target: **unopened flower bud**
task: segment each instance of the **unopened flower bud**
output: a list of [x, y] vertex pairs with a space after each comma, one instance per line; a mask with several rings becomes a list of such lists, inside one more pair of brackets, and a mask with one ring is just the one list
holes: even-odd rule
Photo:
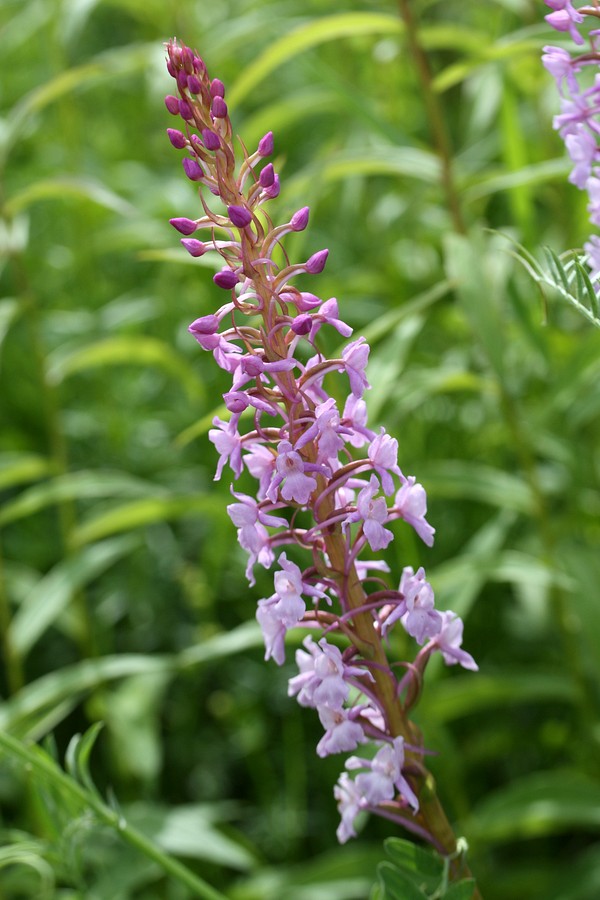
[[291, 328], [294, 333], [298, 335], [307, 335], [312, 326], [312, 317], [307, 313], [303, 313], [294, 319], [291, 324]]
[[185, 135], [180, 131], [176, 129], [167, 128], [167, 134], [171, 143], [174, 148], [178, 149], [182, 149], [186, 147], [187, 143], [187, 139]]
[[324, 249], [313, 254], [305, 264], [305, 269], [308, 274], [318, 274], [322, 272], [325, 266], [329, 252], [328, 249]]
[[181, 243], [192, 257], [201, 257], [207, 250], [206, 244], [196, 239], [190, 238], [182, 238]]
[[231, 290], [238, 282], [238, 277], [235, 272], [228, 268], [224, 268], [213, 277], [213, 280], [216, 285], [224, 289]]
[[165, 98], [165, 104], [168, 111], [173, 115], [179, 115], [180, 110], [179, 103], [179, 99], [172, 95], [167, 95]]
[[216, 96], [223, 98], [225, 93], [225, 88], [223, 83], [218, 78], [214, 78], [211, 83], [210, 90], [211, 97], [215, 98]]
[[227, 409], [234, 414], [238, 414], [244, 411], [249, 406], [249, 402], [245, 395], [240, 391], [231, 391], [223, 395], [223, 398]]
[[190, 93], [195, 94], [199, 94], [201, 91], [201, 83], [196, 75], [191, 75], [187, 77], [187, 87]]
[[231, 221], [234, 226], [240, 228], [245, 228], [252, 220], [252, 215], [249, 210], [242, 206], [232, 205], [228, 207], [228, 214]]
[[290, 221], [290, 226], [294, 232], [298, 232], [303, 231], [307, 226], [309, 218], [309, 207], [305, 207], [295, 212]]
[[204, 174], [202, 169], [196, 160], [186, 157], [182, 161], [183, 167], [188, 178], [193, 181], [198, 181], [202, 179]]
[[177, 84], [180, 90], [183, 91], [187, 88], [187, 75], [184, 70], [180, 70], [177, 74], [176, 78]]
[[263, 188], [267, 188], [271, 186], [274, 182], [275, 176], [273, 165], [269, 162], [263, 169], [260, 174], [259, 179], [260, 184]]
[[258, 152], [261, 157], [269, 156], [273, 153], [274, 145], [273, 133], [268, 131], [259, 142], [258, 147]]
[[211, 113], [214, 118], [223, 119], [227, 117], [228, 111], [226, 102], [224, 101], [222, 97], [217, 95], [212, 102], [211, 109]]
[[192, 107], [190, 105], [187, 101], [183, 99], [179, 101], [179, 113], [184, 120], [189, 121], [194, 118]]
[[192, 50], [188, 47], [184, 46], [181, 51], [181, 58], [182, 64], [186, 71], [190, 74], [194, 71], [194, 62], [195, 56]]
[[221, 144], [219, 136], [214, 132], [208, 128], [202, 129], [202, 138], [206, 149], [211, 150], [218, 150]]
[[280, 185], [279, 176], [275, 173], [273, 182], [270, 186], [264, 189], [264, 194], [267, 198], [272, 199], [276, 198], [280, 192]]
[[214, 314], [210, 314], [197, 319], [188, 326], [188, 331], [194, 334], [198, 334], [205, 335], [214, 334], [218, 331], [219, 325], [219, 320]]
[[183, 217], [169, 219], [170, 223], [176, 230], [185, 235], [189, 235], [195, 232], [197, 228], [196, 222], [184, 217]]

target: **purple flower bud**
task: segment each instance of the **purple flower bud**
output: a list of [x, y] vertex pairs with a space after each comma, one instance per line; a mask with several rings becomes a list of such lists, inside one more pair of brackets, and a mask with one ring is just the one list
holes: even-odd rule
[[291, 328], [294, 333], [298, 335], [306, 335], [311, 330], [312, 324], [312, 317], [307, 313], [303, 313], [294, 319], [291, 324]]
[[182, 164], [188, 178], [193, 181], [198, 181], [202, 179], [204, 174], [202, 169], [196, 160], [186, 157], [182, 160]]
[[224, 289], [229, 290], [233, 288], [238, 282], [238, 275], [229, 268], [224, 268], [213, 277], [213, 280], [216, 285]]
[[169, 60], [176, 71], [182, 64], [182, 52], [180, 47], [174, 42], [168, 42], [167, 48], [169, 56]]
[[190, 238], [182, 238], [181, 243], [192, 257], [201, 257], [208, 249], [204, 243], [196, 239]]
[[187, 75], [184, 70], [180, 70], [177, 74], [176, 79], [178, 86], [181, 91], [185, 90], [187, 87]]
[[267, 188], [271, 186], [274, 182], [275, 175], [273, 165], [269, 162], [263, 169], [260, 174], [259, 180], [260, 184], [263, 188]]
[[268, 131], [259, 142], [258, 147], [258, 154], [262, 157], [270, 156], [273, 152], [274, 146], [273, 133]]
[[212, 80], [210, 88], [210, 93], [212, 98], [219, 97], [223, 98], [225, 93], [225, 88], [223, 83], [217, 78]]
[[325, 266], [329, 252], [328, 249], [324, 249], [313, 254], [305, 264], [305, 269], [308, 274], [318, 274], [322, 272]]
[[223, 119], [227, 117], [228, 113], [227, 105], [221, 96], [216, 95], [212, 102], [211, 109], [211, 113], [214, 118]]
[[228, 207], [228, 214], [231, 221], [234, 226], [240, 228], [245, 228], [252, 220], [252, 215], [250, 211], [242, 206], [232, 205]]
[[182, 64], [188, 73], [191, 74], [193, 70], [195, 56], [192, 50], [188, 46], [183, 46], [181, 52], [181, 58]]
[[195, 134], [191, 134], [191, 142], [193, 147], [196, 151], [203, 152], [205, 148], [199, 136]]
[[264, 189], [264, 194], [267, 198], [272, 199], [276, 198], [280, 192], [280, 185], [279, 176], [275, 174], [274, 179], [272, 185]]
[[244, 393], [242, 392], [232, 391], [222, 395], [228, 410], [234, 414], [238, 414], [244, 411], [249, 406], [249, 402]]
[[196, 75], [191, 75], [187, 77], [187, 87], [190, 93], [195, 94], [199, 94], [201, 91], [201, 83]]
[[193, 334], [208, 335], [214, 334], [218, 331], [219, 325], [219, 320], [213, 313], [199, 318], [192, 322], [188, 328], [188, 331]]
[[185, 235], [189, 235], [195, 232], [197, 228], [196, 222], [184, 217], [174, 218], [169, 220], [171, 225], [179, 232]]
[[298, 232], [303, 231], [307, 226], [309, 218], [309, 207], [304, 207], [297, 211], [292, 217], [290, 221], [290, 225], [293, 231]]
[[185, 135], [180, 131], [176, 129], [168, 128], [167, 132], [169, 139], [173, 147], [177, 149], [182, 149], [186, 147], [187, 143], [187, 139]]
[[178, 98], [172, 95], [167, 95], [165, 98], [165, 104], [168, 111], [173, 115], [178, 115], [180, 111], [179, 102]]
[[206, 71], [206, 67], [203, 61], [200, 57], [194, 56], [193, 62], [193, 66], [194, 70], [197, 74], [202, 75]]
[[194, 118], [192, 107], [190, 105], [187, 101], [183, 99], [179, 101], [179, 113], [184, 120], [188, 121]]
[[166, 59], [166, 65], [168, 72], [171, 76], [171, 77], [176, 78], [176, 74], [177, 74], [176, 70], [173, 64], [170, 59]]
[[210, 129], [206, 128], [202, 130], [202, 137], [205, 146], [207, 150], [217, 150], [221, 146], [220, 137]]

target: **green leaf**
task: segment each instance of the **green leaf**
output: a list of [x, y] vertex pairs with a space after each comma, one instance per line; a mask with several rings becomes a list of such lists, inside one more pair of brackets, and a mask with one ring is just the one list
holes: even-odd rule
[[427, 900], [427, 895], [417, 887], [411, 879], [392, 865], [385, 862], [378, 865], [377, 869], [378, 875], [384, 887], [385, 891], [384, 896], [385, 900]]
[[[493, 194], [522, 187], [533, 187], [537, 185], [546, 184], [549, 180], [564, 179], [571, 168], [563, 158], [524, 165], [516, 171], [496, 173], [479, 175], [467, 184], [460, 194], [468, 204]], [[525, 253], [525, 248], [519, 247]], [[507, 235], [503, 236], [512, 241]]]
[[398, 16], [366, 12], [342, 13], [318, 18], [306, 24], [301, 25], [277, 40], [269, 43], [266, 51], [243, 69], [243, 73], [228, 91], [228, 103], [235, 107], [256, 88], [259, 83], [283, 64], [289, 65], [292, 58], [308, 49], [325, 42], [336, 41], [346, 37], [369, 34], [400, 35], [403, 31], [403, 26]]
[[570, 769], [534, 773], [524, 777], [495, 792], [486, 798], [476, 807], [469, 822], [468, 833], [476, 835], [477, 839], [491, 843], [532, 839], [553, 834], [572, 834], [575, 830], [589, 831], [600, 831], [600, 784], [589, 779], [580, 772]]
[[7, 199], [4, 206], [6, 214], [10, 216], [17, 214], [40, 200], [62, 200], [69, 198], [87, 200], [121, 215], [128, 216], [135, 214], [135, 208], [129, 203], [102, 184], [90, 178], [58, 176], [33, 182], [20, 192]]
[[472, 900], [473, 894], [475, 889], [476, 883], [474, 879], [466, 879], [449, 886], [443, 896], [443, 900]]
[[5, 298], [0, 301], [0, 348], [12, 324], [17, 318], [21, 310], [21, 305], [17, 299], [13, 298]]
[[211, 516], [212, 520], [218, 516], [225, 517], [225, 509], [216, 496], [203, 495], [187, 495], [182, 497], [150, 498], [133, 501], [119, 505], [107, 511], [93, 515], [74, 529], [72, 536], [73, 546], [79, 547], [116, 534], [157, 523], [189, 516], [196, 516], [200, 513]]
[[35, 730], [39, 720], [65, 701], [73, 702], [100, 686], [109, 682], [135, 676], [149, 676], [172, 673], [207, 664], [223, 659], [230, 659], [230, 655], [261, 646], [262, 636], [259, 626], [254, 620], [229, 631], [203, 640], [200, 644], [186, 649], [179, 656], [167, 655], [124, 654], [85, 660], [44, 675], [22, 688], [14, 697], [0, 703], [0, 730], [10, 730], [25, 734]]
[[48, 628], [66, 608], [77, 590], [90, 582], [137, 546], [138, 542], [134, 537], [128, 536], [110, 540], [85, 548], [76, 555], [60, 562], [46, 575], [37, 584], [14, 615], [8, 633], [8, 639], [15, 652], [21, 656], [25, 656]]
[[569, 291], [569, 280], [562, 263], [560, 259], [554, 251], [549, 247], [544, 247], [544, 252], [546, 256], [548, 263], [557, 283], [561, 284], [565, 291]]
[[501, 291], [502, 282], [496, 271], [498, 259], [493, 257], [488, 246], [484, 244], [479, 236], [468, 237], [456, 234], [447, 234], [444, 241], [444, 259], [447, 276], [456, 284], [456, 293], [466, 317], [479, 340], [493, 369], [500, 380], [504, 381], [504, 325], [501, 313], [501, 305], [503, 298]]
[[[4, 505], [0, 511], [0, 525], [5, 525], [36, 513], [45, 508], [69, 500], [79, 500], [118, 496], [135, 496], [165, 493], [159, 486], [120, 472], [86, 470], [57, 476], [52, 479], [23, 491], [16, 499]], [[37, 457], [29, 457], [8, 470], [13, 480], [18, 476], [23, 480], [36, 477], [36, 471], [42, 474], [44, 461]], [[2, 473], [0, 469], [0, 485], [3, 485]], [[8, 483], [18, 483], [14, 480]]]
[[441, 881], [444, 870], [444, 863], [440, 856], [433, 851], [424, 849], [409, 841], [398, 838], [389, 838], [384, 841], [385, 850], [393, 863], [405, 874], [414, 873], [416, 883], [421, 887], [430, 891], [435, 890]]
[[404, 176], [435, 185], [439, 181], [441, 170], [438, 158], [431, 152], [411, 147], [395, 147], [387, 145], [379, 148], [371, 148], [367, 154], [360, 152], [342, 153], [324, 161], [320, 160], [312, 166], [309, 173], [300, 175], [291, 180], [296, 191], [318, 178], [328, 182], [340, 180], [361, 175], [372, 176], [382, 175], [387, 176]]
[[147, 67], [156, 56], [157, 48], [156, 43], [128, 45], [100, 53], [90, 61], [78, 66], [62, 71], [54, 77], [45, 81], [29, 93], [20, 98], [7, 118], [3, 136], [3, 150], [5, 156], [14, 144], [25, 126], [31, 122], [32, 116], [66, 95], [88, 88], [108, 78], [127, 76]]
[[424, 722], [428, 717], [439, 722], [450, 722], [462, 717], [473, 715], [489, 710], [510, 708], [521, 703], [555, 703], [575, 704], [577, 699], [577, 690], [572, 681], [555, 672], [528, 670], [521, 672], [507, 670], [498, 675], [478, 673], [476, 677], [471, 673], [437, 681], [428, 685], [420, 704]]
[[166, 852], [178, 856], [210, 861], [240, 871], [248, 871], [256, 862], [254, 856], [239, 843], [219, 831], [217, 826], [220, 818], [227, 812], [227, 805], [191, 804], [164, 810], [148, 804], [137, 803], [124, 809], [127, 820]]
[[181, 383], [191, 398], [198, 398], [204, 395], [203, 385], [189, 363], [166, 342], [152, 337], [138, 335], [134, 337], [122, 336], [110, 337], [75, 350], [66, 352], [57, 352], [51, 356], [48, 369], [48, 377], [51, 382], [57, 384], [74, 374], [84, 372], [94, 368], [118, 365], [155, 366], [162, 369]]
[[529, 486], [520, 478], [505, 471], [471, 461], [445, 460], [439, 462], [425, 463], [419, 468], [420, 479], [432, 495], [449, 498], [468, 499], [489, 504], [493, 506], [531, 515], [535, 509], [535, 502]]
[[104, 726], [104, 722], [95, 722], [83, 735], [77, 734], [71, 738], [65, 754], [65, 767], [72, 777], [86, 787], [93, 793], [99, 796], [97, 789], [93, 782], [89, 769], [89, 759], [99, 734]]
[[56, 471], [56, 464], [51, 460], [39, 455], [26, 453], [18, 454], [9, 453], [0, 455], [0, 490], [14, 487], [20, 484], [38, 480]]

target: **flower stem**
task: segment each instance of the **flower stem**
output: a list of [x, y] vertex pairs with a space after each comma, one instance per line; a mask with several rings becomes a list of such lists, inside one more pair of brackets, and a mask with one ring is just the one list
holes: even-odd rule
[[458, 233], [465, 235], [466, 231], [459, 196], [454, 179], [452, 161], [452, 147], [441, 105], [434, 89], [431, 70], [428, 58], [419, 39], [418, 31], [409, 0], [399, 0], [400, 15], [404, 21], [409, 49], [414, 60], [421, 87], [434, 146], [440, 160], [442, 183], [445, 192], [447, 205], [452, 219], [454, 230]]

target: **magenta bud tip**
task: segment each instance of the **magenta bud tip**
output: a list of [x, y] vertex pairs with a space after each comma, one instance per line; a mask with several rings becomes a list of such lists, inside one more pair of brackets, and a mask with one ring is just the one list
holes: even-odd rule
[[273, 153], [274, 145], [273, 132], [268, 132], [259, 142], [258, 147], [258, 151], [260, 156], [265, 157], [270, 155]]
[[180, 131], [176, 129], [169, 128], [167, 130], [167, 134], [171, 143], [174, 148], [178, 149], [182, 149], [186, 147], [187, 143], [187, 139], [185, 135]]
[[194, 334], [201, 334], [203, 335], [214, 334], [218, 331], [219, 325], [219, 319], [213, 314], [212, 314], [198, 318], [188, 326], [188, 331]]
[[193, 181], [200, 181], [203, 177], [203, 170], [196, 160], [186, 157], [182, 161], [183, 168], [188, 178]]
[[309, 207], [304, 207], [298, 211], [291, 217], [290, 225], [293, 231], [298, 232], [303, 231], [307, 226], [309, 218]]
[[213, 99], [211, 107], [211, 112], [214, 118], [223, 119], [227, 117], [228, 113], [227, 105], [221, 96], [217, 95]]
[[188, 121], [193, 120], [194, 116], [192, 108], [187, 101], [183, 99], [179, 101], [179, 113], [184, 120]]
[[262, 170], [260, 174], [259, 180], [262, 187], [265, 188], [270, 187], [273, 183], [275, 179], [275, 175], [272, 163], [268, 163]]
[[230, 269], [226, 268], [217, 273], [213, 278], [214, 283], [221, 288], [229, 290], [233, 288], [238, 282], [238, 275]]
[[250, 211], [242, 206], [232, 205], [228, 207], [228, 214], [231, 221], [234, 226], [240, 228], [245, 228], [252, 220], [252, 215]]
[[206, 128], [202, 130], [202, 138], [206, 149], [210, 150], [214, 150], [219, 149], [220, 145], [220, 139], [218, 135], [214, 132]]
[[178, 115], [180, 111], [179, 101], [178, 98], [172, 95], [167, 95], [165, 98], [165, 104], [168, 111], [173, 115]]
[[206, 244], [196, 239], [190, 238], [182, 238], [181, 243], [192, 257], [201, 257], [207, 250]]
[[312, 326], [312, 318], [309, 314], [305, 313], [296, 317], [291, 324], [291, 328], [294, 333], [298, 335], [304, 335], [308, 334]]
[[322, 272], [325, 266], [329, 252], [328, 249], [323, 249], [312, 255], [306, 262], [305, 267], [306, 272], [310, 274], [318, 274]]
[[177, 218], [173, 218], [169, 220], [171, 225], [182, 234], [189, 235], [196, 231], [197, 227], [196, 222], [184, 217]]
[[216, 78], [211, 81], [210, 92], [212, 98], [218, 97], [216, 96], [223, 98], [225, 94], [225, 88], [223, 83], [220, 79]]

